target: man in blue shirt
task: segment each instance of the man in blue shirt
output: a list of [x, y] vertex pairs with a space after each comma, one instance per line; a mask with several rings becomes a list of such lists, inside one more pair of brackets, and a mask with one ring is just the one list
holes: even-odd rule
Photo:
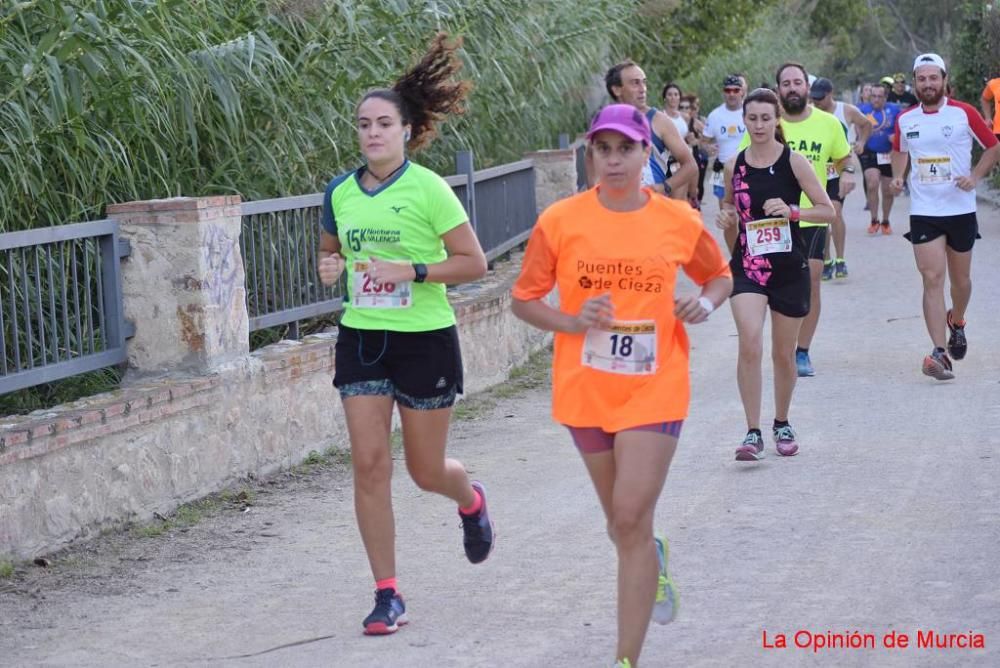
[[[889, 217], [894, 199], [890, 186], [892, 178], [891, 164], [892, 138], [897, 118], [901, 111], [898, 105], [887, 102], [887, 91], [885, 86], [872, 86], [870, 103], [862, 105], [859, 109], [872, 125], [871, 133], [860, 158], [867, 190], [866, 194], [869, 210], [872, 218], [868, 231], [869, 235], [883, 234], [888, 235], [892, 233]], [[878, 217], [880, 192], [882, 217], [880, 222]]]

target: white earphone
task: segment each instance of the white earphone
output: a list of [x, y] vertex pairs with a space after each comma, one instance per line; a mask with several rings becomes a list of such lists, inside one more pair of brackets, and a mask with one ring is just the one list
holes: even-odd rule
[[405, 141], [409, 141], [411, 137], [411, 133], [410, 130], [406, 130], [408, 131], [405, 131], [404, 138]]

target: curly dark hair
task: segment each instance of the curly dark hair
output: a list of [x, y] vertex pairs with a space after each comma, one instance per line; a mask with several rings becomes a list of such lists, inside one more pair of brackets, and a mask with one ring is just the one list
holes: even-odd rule
[[407, 144], [409, 149], [415, 151], [428, 145], [437, 133], [435, 125], [449, 115], [459, 115], [465, 112], [464, 102], [472, 86], [471, 82], [454, 78], [463, 65], [455, 52], [463, 45], [460, 37], [448, 44], [448, 34], [441, 32], [434, 37], [428, 50], [418, 63], [405, 72], [394, 84], [391, 89], [374, 89], [365, 94], [357, 106], [372, 98], [384, 99], [394, 104], [399, 112], [404, 125], [410, 124], [412, 129]]
[[630, 67], [639, 67], [634, 61], [628, 59], [613, 66], [606, 72], [604, 80], [607, 92], [613, 101], [619, 102], [613, 91], [613, 87], [621, 87], [623, 83], [621, 77], [621, 72]]

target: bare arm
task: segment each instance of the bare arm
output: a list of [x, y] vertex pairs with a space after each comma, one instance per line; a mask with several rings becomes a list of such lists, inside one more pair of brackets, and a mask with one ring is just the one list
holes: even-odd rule
[[855, 106], [845, 103], [845, 118], [855, 127], [856, 135], [856, 141], [853, 148], [855, 153], [859, 154], [863, 152], [865, 146], [870, 136], [872, 129], [871, 123], [868, 120]]
[[580, 333], [595, 325], [608, 325], [613, 318], [613, 308], [610, 294], [606, 293], [587, 300], [582, 306], [579, 314], [575, 315], [557, 309], [540, 299], [530, 300], [512, 299], [512, 312], [516, 317], [541, 330], [568, 333]]
[[892, 175], [893, 177], [890, 186], [894, 194], [898, 194], [902, 192], [904, 187], [904, 178], [909, 162], [909, 153], [896, 151], [894, 150], [891, 156]]
[[697, 167], [691, 150], [684, 141], [674, 125], [663, 112], [657, 112], [653, 120], [653, 129], [661, 139], [667, 149], [680, 166], [676, 173], [666, 180], [672, 190], [676, 189], [680, 192], [690, 181], [693, 175], [697, 173]]
[[[487, 261], [470, 223], [466, 222], [443, 234], [441, 238], [449, 255], [444, 261], [426, 265], [427, 273], [426, 282], [458, 284], [477, 280], [485, 276], [487, 269]], [[372, 258], [368, 274], [376, 284], [396, 283], [413, 280], [417, 277], [412, 263]]]
[[991, 122], [992, 110], [992, 105], [990, 100], [984, 98], [980, 99], [983, 118], [987, 121], [987, 123]]
[[800, 210], [800, 219], [817, 223], [832, 223], [836, 217], [836, 212], [825, 190], [816, 175], [809, 160], [800, 154], [791, 152], [791, 166], [800, 186], [813, 205], [809, 208]]

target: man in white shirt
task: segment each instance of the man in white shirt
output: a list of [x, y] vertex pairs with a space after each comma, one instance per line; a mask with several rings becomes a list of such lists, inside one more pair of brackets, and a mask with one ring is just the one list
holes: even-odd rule
[[[713, 110], [708, 116], [703, 134], [703, 143], [709, 155], [715, 157], [712, 167], [713, 173], [713, 192], [719, 201], [720, 208], [725, 191], [723, 183], [723, 165], [738, 152], [741, 141], [746, 131], [743, 119], [742, 105], [745, 94], [744, 84], [738, 75], [732, 74], [725, 77], [723, 84], [724, 103]], [[725, 231], [726, 244], [731, 252], [738, 231], [735, 226]]]
[[[976, 214], [976, 184], [989, 173], [1000, 157], [1000, 144], [977, 111], [970, 105], [946, 97], [947, 73], [944, 60], [938, 54], [928, 53], [917, 57], [914, 63], [914, 84], [920, 104], [905, 111], [897, 119], [892, 144], [892, 188], [896, 194], [902, 191], [908, 163], [913, 162], [910, 177], [910, 232], [904, 236], [913, 244], [916, 263], [923, 280], [923, 310], [925, 322], [935, 349], [923, 360], [922, 373], [938, 380], [955, 378], [950, 357], [959, 360], [966, 356], [965, 314], [971, 295], [971, 260], [974, 241], [979, 236]], [[975, 167], [971, 166], [973, 140], [978, 141], [985, 150]], [[951, 285], [952, 309], [946, 310], [944, 287], [946, 273]], [[949, 333], [945, 351], [945, 330]]]

